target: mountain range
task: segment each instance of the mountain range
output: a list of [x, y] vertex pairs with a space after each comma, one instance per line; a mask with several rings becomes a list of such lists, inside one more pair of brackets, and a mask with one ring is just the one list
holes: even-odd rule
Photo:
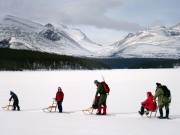
[[180, 58], [180, 23], [172, 27], [168, 28], [161, 26], [151, 27], [147, 29], [134, 33], [130, 33], [123, 39], [111, 45], [106, 46], [98, 44], [92, 41], [81, 31], [77, 29], [69, 28], [64, 25], [59, 25], [56, 27], [50, 23], [44, 25], [25, 19], [9, 15], [0, 18], [0, 48], [7, 48], [16, 49], [31, 50], [52, 53], [64, 55], [69, 55], [81, 57], [106, 58], [169, 58], [176, 59]]

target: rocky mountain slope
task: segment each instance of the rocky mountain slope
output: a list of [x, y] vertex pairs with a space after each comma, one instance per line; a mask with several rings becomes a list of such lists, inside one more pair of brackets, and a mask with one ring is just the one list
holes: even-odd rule
[[3, 48], [21, 49], [30, 50], [60, 54], [76, 56], [83, 57], [90, 57], [113, 58], [171, 58], [175, 59], [180, 58], [180, 23], [170, 28], [166, 28], [165, 26], [161, 26], [151, 27], [145, 30], [139, 31], [136, 33], [129, 33], [124, 39], [113, 44], [108, 46], [99, 45], [90, 40], [84, 33], [77, 29], [68, 28], [64, 25], [60, 25], [56, 27], [49, 23], [49, 24], [44, 25], [37, 23], [24, 19], [8, 15], [0, 19], [0, 47]]

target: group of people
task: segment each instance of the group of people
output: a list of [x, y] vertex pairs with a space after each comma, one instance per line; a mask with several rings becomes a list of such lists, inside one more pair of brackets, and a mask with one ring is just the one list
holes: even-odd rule
[[[64, 98], [64, 94], [61, 88], [62, 87], [58, 87], [58, 90], [56, 94], [55, 100], [56, 100], [59, 112], [62, 113], [63, 109], [62, 108], [62, 103]], [[11, 96], [9, 100], [10, 102], [13, 98], [13, 109], [11, 110], [15, 111], [17, 107], [18, 112], [19, 110], [20, 112], [19, 101], [18, 97], [14, 92], [10, 91], [10, 94]]]
[[[158, 118], [163, 119], [169, 119], [169, 110], [170, 110], [169, 108], [171, 100], [170, 98], [172, 97], [166, 98], [168, 97], [164, 96], [164, 90], [162, 89], [162, 85], [160, 83], [156, 83], [156, 89], [154, 97], [151, 92], [147, 92], [147, 99], [145, 101], [141, 102], [141, 108], [139, 112], [140, 115], [143, 115], [144, 113], [144, 109], [148, 110], [146, 112], [148, 113], [150, 111], [155, 111], [157, 109], [156, 100], [158, 97], [158, 105], [160, 116], [158, 116]], [[165, 106], [166, 114], [164, 118], [163, 116], [163, 109]]]
[[[169, 117], [169, 107], [170, 103], [169, 99], [168, 99], [164, 96], [164, 92], [161, 86], [163, 86], [159, 83], [156, 83], [156, 89], [154, 97], [151, 92], [147, 92], [147, 98], [145, 101], [141, 102], [141, 108], [139, 112], [140, 115], [144, 115], [145, 109], [148, 111], [155, 111], [153, 110], [157, 109], [156, 100], [158, 97], [158, 106], [160, 115], [158, 118], [162, 119], [166, 118], [167, 120]], [[97, 87], [96, 93], [95, 95], [95, 99], [98, 99], [97, 108], [97, 115], [106, 115], [107, 113], [107, 107], [106, 102], [107, 98], [107, 94], [104, 90], [103, 86], [102, 85], [100, 81], [95, 80], [94, 83]], [[63, 111], [62, 104], [64, 98], [64, 94], [61, 88], [62, 87], [58, 87], [58, 91], [57, 91], [55, 99], [57, 103], [59, 112], [61, 113]], [[14, 100], [13, 105], [13, 110], [20, 110], [18, 97], [17, 96], [14, 92], [10, 91], [10, 94], [11, 96], [9, 100], [10, 102], [12, 98]], [[164, 118], [163, 116], [163, 109], [165, 106], [166, 114]]]

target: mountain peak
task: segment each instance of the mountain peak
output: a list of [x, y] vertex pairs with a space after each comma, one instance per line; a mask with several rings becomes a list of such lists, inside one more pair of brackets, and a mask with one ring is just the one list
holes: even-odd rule
[[50, 23], [49, 23], [44, 26], [51, 29], [54, 29], [54, 26]]
[[180, 32], [180, 23], [178, 23], [178, 24], [170, 28], [170, 29], [179, 30]]

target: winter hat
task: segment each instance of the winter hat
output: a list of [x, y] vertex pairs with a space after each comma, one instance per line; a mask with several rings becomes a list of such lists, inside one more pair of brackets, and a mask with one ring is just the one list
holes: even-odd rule
[[94, 84], [98, 84], [99, 82], [96, 80], [94, 80]]
[[152, 93], [151, 92], [147, 92], [147, 95], [152, 96]]
[[156, 85], [159, 86], [162, 84], [157, 82]]
[[12, 93], [14, 92], [10, 91], [10, 95], [14, 94]]

